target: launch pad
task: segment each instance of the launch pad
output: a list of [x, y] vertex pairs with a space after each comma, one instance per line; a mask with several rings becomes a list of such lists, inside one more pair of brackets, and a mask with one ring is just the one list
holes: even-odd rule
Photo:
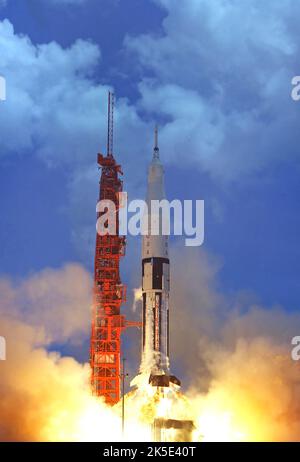
[[[180, 420], [172, 419], [156, 418], [152, 426], [152, 434], [154, 442], [166, 442], [170, 441], [183, 442], [192, 442], [192, 433], [195, 427], [193, 421], [189, 420]], [[168, 433], [172, 439], [168, 440]]]

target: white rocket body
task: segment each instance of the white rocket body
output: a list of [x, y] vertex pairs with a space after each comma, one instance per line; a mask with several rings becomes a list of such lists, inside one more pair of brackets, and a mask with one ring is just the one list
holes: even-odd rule
[[[164, 170], [159, 158], [159, 150], [157, 144], [157, 131], [156, 131], [154, 152], [152, 161], [149, 167], [148, 174], [147, 196], [148, 216], [148, 234], [143, 236], [142, 249], [142, 285], [143, 307], [143, 336], [142, 369], [150, 374], [150, 383], [159, 386], [169, 386], [169, 381], [175, 381], [180, 382], [174, 377], [169, 375], [169, 303], [170, 281], [170, 270], [168, 240], [168, 235], [162, 235], [161, 216], [154, 216], [151, 212], [151, 201], [154, 200], [160, 201], [165, 199], [164, 176]], [[151, 222], [155, 220], [160, 220], [159, 235], [151, 235]]]

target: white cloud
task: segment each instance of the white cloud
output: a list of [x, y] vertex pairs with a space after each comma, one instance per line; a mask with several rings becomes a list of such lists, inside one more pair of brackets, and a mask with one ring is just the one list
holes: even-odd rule
[[[0, 42], [1, 72], [7, 80], [7, 99], [0, 107], [0, 156], [33, 153], [49, 165], [64, 165], [68, 174], [70, 197], [69, 211], [74, 224], [74, 239], [83, 238], [87, 224], [85, 210], [89, 211], [89, 230], [93, 221], [98, 188], [97, 183], [98, 173], [95, 154], [106, 147], [107, 113], [107, 99], [108, 85], [96, 83], [101, 72], [101, 53], [99, 47], [90, 41], [78, 40], [68, 48], [64, 48], [55, 42], [35, 46], [27, 36], [16, 34], [12, 25], [7, 19], [0, 23]], [[152, 132], [148, 125], [141, 120], [134, 106], [130, 105], [126, 98], [117, 100], [115, 119], [115, 151], [120, 162], [126, 166], [126, 179], [135, 191], [139, 188], [141, 177], [135, 173], [144, 169], [145, 156], [150, 156]], [[149, 152], [144, 148], [149, 141]], [[88, 191], [83, 196], [81, 191]], [[81, 240], [80, 248], [84, 247]]]
[[125, 43], [128, 52], [136, 56], [142, 75], [150, 75], [151, 79], [143, 77], [140, 87], [142, 97], [141, 104], [143, 110], [165, 116], [168, 121], [162, 134], [163, 147], [169, 154], [169, 160], [178, 162], [184, 152], [186, 161], [222, 178], [238, 178], [241, 174], [255, 171], [274, 161], [297, 155], [295, 146], [299, 145], [298, 112], [290, 97], [290, 81], [299, 66], [299, 33], [297, 25], [300, 19], [300, 6], [289, 0], [247, 1], [242, 3], [237, 1], [225, 2], [221, 0], [192, 0], [188, 2], [175, 2], [168, 0], [156, 0], [156, 4], [166, 9], [166, 16], [163, 22], [163, 30], [161, 35], [147, 34], [126, 38]]
[[33, 45], [27, 37], [15, 34], [12, 25], [7, 19], [0, 23], [0, 42], [1, 68], [7, 83], [7, 102], [1, 106], [0, 119], [1, 129], [0, 154], [30, 149], [34, 150], [40, 155], [46, 156], [51, 152], [61, 157], [65, 145], [63, 141], [69, 140], [70, 153], [76, 161], [80, 147], [76, 135], [88, 135], [92, 136], [94, 131], [93, 120], [88, 125], [86, 117], [88, 110], [95, 111], [98, 97], [99, 104], [105, 98], [106, 88], [89, 85], [89, 75], [94, 69], [100, 58], [100, 51], [96, 45], [86, 41], [79, 40], [68, 49], [64, 49], [54, 42], [44, 45]]
[[[12, 24], [7, 19], [0, 23], [0, 41], [1, 71], [7, 81], [7, 101], [1, 106], [0, 119], [1, 134], [0, 143], [0, 155], [6, 155], [10, 153], [32, 151], [50, 164], [57, 163], [65, 163], [72, 166], [72, 172], [79, 166], [95, 164], [97, 150], [106, 145], [107, 106], [107, 94], [109, 87], [104, 84], [99, 84], [95, 80], [101, 70], [101, 53], [99, 47], [90, 41], [78, 40], [68, 48], [64, 48], [55, 42], [35, 46], [27, 36], [15, 34]], [[126, 98], [117, 101], [115, 121], [117, 127], [115, 139], [115, 147], [116, 151], [122, 147], [122, 155], [128, 158], [128, 165], [136, 165], [140, 157], [134, 155], [142, 149], [142, 136], [146, 126], [139, 117], [134, 106], [130, 105]], [[134, 137], [135, 142], [132, 147], [130, 140]]]

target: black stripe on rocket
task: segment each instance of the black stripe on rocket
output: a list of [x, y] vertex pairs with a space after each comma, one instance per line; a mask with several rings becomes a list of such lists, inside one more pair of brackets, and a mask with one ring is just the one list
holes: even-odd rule
[[[164, 264], [169, 264], [169, 259], [160, 257], [154, 257], [152, 258], [146, 258], [142, 260], [142, 274], [144, 278], [145, 272], [145, 265], [150, 263], [152, 268], [152, 280], [151, 287], [148, 287], [146, 292], [143, 293], [143, 348], [145, 347], [146, 327], [146, 314], [147, 296], [147, 292], [151, 291], [154, 296], [153, 317], [154, 330], [153, 343], [153, 349], [160, 352], [161, 346], [162, 322], [162, 292], [154, 292], [163, 290], [163, 268]], [[167, 310], [167, 318], [166, 320], [167, 324], [167, 354], [169, 354], [169, 310]], [[156, 326], [158, 326], [158, 333], [156, 330]], [[145, 290], [144, 286], [142, 290]]]
[[169, 258], [155, 257], [153, 258], [146, 258], [142, 260], [142, 276], [144, 276], [144, 267], [146, 263], [151, 263], [152, 265], [152, 285], [151, 289], [155, 290], [162, 290], [163, 270], [163, 264], [169, 264]]

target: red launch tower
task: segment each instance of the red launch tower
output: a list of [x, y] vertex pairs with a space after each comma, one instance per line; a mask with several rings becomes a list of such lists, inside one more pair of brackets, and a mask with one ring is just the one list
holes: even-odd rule
[[120, 382], [121, 372], [120, 368], [121, 352], [121, 334], [125, 326], [125, 319], [119, 310], [126, 299], [126, 287], [121, 283], [120, 272], [120, 259], [125, 253], [125, 237], [119, 235], [119, 215], [120, 201], [119, 194], [122, 190], [123, 185], [120, 177], [122, 173], [121, 166], [117, 164], [113, 154], [113, 129], [114, 97], [113, 93], [109, 92], [108, 101], [108, 128], [107, 151], [106, 157], [98, 153], [98, 163], [102, 170], [100, 182], [100, 191], [99, 200], [111, 200], [116, 206], [116, 235], [107, 234], [102, 236], [97, 233], [96, 240], [94, 278], [93, 311], [90, 356], [90, 362], [92, 371], [91, 382], [93, 395], [104, 397], [107, 403], [113, 405], [120, 399]]

